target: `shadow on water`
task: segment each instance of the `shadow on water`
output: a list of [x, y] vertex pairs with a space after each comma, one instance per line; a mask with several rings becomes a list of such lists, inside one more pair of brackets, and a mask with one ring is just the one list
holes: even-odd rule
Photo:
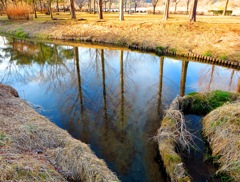
[[47, 43], [37, 43], [33, 41], [26, 41], [3, 37], [0, 37], [0, 78], [2, 83], [9, 84], [17, 89], [21, 97], [34, 104], [44, 108], [40, 113], [47, 117], [61, 128], [65, 129], [74, 137], [88, 144], [98, 157], [103, 158], [111, 169], [117, 174], [122, 181], [167, 181], [163, 168], [159, 163], [159, 156], [156, 144], [152, 139], [160, 125], [160, 121], [163, 115], [163, 111], [176, 96], [195, 91], [208, 91], [217, 89], [224, 90], [236, 91], [240, 84], [238, 80], [240, 75], [239, 71], [185, 60], [183, 61], [167, 57], [160, 57], [147, 54], [128, 51], [93, 48], [77, 47]]
[[187, 122], [187, 126], [190, 130], [197, 138], [194, 138], [195, 148], [195, 149], [192, 148], [189, 154], [182, 154], [183, 162], [185, 163], [187, 170], [188, 168], [188, 173], [191, 177], [194, 182], [219, 181], [221, 181], [215, 178], [214, 179], [214, 175], [216, 171], [216, 170], [213, 164], [209, 162], [205, 162], [206, 158], [207, 154], [208, 155], [207, 151], [205, 147], [205, 143], [202, 134], [202, 124], [201, 120], [203, 119], [203, 116], [191, 115], [185, 115], [185, 118]]

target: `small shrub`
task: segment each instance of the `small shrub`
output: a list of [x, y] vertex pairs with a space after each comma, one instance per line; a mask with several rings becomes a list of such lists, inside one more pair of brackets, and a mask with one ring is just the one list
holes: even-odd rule
[[227, 60], [228, 58], [228, 56], [224, 54], [220, 56], [219, 55], [219, 59], [223, 60]]
[[203, 55], [204, 56], [212, 57], [212, 53], [210, 51], [206, 51]]
[[7, 15], [9, 20], [29, 20], [30, 18], [30, 13], [32, 13], [32, 8], [29, 4], [25, 3], [18, 3], [16, 4], [9, 4], [6, 9], [6, 15]]

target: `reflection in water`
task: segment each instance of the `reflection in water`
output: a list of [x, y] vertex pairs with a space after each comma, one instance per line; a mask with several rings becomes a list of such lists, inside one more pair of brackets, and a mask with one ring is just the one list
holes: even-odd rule
[[16, 88], [21, 96], [28, 101], [45, 108], [41, 113], [59, 126], [65, 129], [76, 138], [88, 143], [98, 156], [106, 161], [111, 169], [116, 172], [122, 181], [165, 181], [162, 171], [157, 162], [158, 158], [158, 149], [151, 139], [159, 128], [164, 109], [180, 92], [180, 96], [193, 91], [209, 91], [215, 89], [234, 91], [240, 91], [240, 76], [239, 71], [216, 66], [187, 61], [176, 60], [166, 57], [159, 57], [146, 54], [133, 52], [68, 46], [45, 43], [39, 43], [0, 37], [0, 78], [3, 83], [9, 84]]
[[187, 71], [188, 63], [190, 62], [186, 61], [182, 61], [182, 67], [181, 76], [180, 91], [180, 96], [184, 96], [185, 94], [185, 85], [186, 81]]

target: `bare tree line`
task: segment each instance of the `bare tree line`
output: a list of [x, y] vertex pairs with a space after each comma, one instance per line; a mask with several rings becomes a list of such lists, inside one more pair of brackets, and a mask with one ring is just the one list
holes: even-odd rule
[[[50, 15], [53, 20], [52, 7], [54, 2], [55, 6], [55, 11], [59, 12], [61, 8], [63, 11], [68, 10], [70, 10], [70, 13], [71, 19], [76, 19], [76, 4], [81, 11], [83, 7], [87, 5], [87, 11], [90, 13], [94, 12], [94, 15], [97, 11], [99, 15], [98, 18], [100, 19], [104, 19], [103, 15], [104, 9], [106, 12], [106, 2], [109, 5], [108, 10], [110, 10], [113, 2], [115, 1], [113, 0], [69, 0], [69, 4], [64, 0], [33, 0], [29, 2], [31, 3], [34, 11], [35, 17], [36, 19], [37, 17], [37, 10], [40, 10], [42, 13], [44, 9], [48, 11], [46, 13]], [[167, 20], [169, 17], [169, 12], [170, 4], [174, 2], [174, 10], [176, 13], [178, 3], [182, 1], [186, 2], [186, 14], [188, 14], [189, 12], [189, 21], [194, 22], [196, 21], [197, 10], [198, 0], [164, 0], [161, 2], [165, 5], [163, 16], [163, 20]], [[120, 0], [118, 1], [120, 2], [115, 2], [116, 5], [118, 3], [119, 7], [119, 20], [122, 21], [124, 20], [124, 10], [126, 13], [127, 9], [127, 7], [129, 4], [128, 13], [132, 13], [132, 7], [134, 4], [134, 12], [136, 12], [136, 9], [140, 0]], [[19, 1], [15, 0], [0, 0], [0, 11], [5, 9], [9, 3], [16, 3]], [[159, 2], [159, 0], [151, 0], [152, 5], [153, 9], [153, 14], [155, 14], [157, 5]], [[226, 0], [223, 12], [223, 15], [226, 15], [227, 8], [228, 6], [229, 0]], [[190, 12], [189, 11], [190, 8]]]

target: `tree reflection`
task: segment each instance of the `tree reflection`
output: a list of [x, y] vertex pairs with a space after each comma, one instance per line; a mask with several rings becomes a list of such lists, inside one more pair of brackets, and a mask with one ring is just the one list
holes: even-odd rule
[[208, 92], [214, 90], [223, 90], [227, 91], [236, 92], [237, 84], [237, 79], [239, 75], [239, 72], [231, 69], [226, 68], [222, 68], [214, 65], [206, 65], [206, 66], [202, 68], [199, 72], [199, 79], [198, 81], [199, 85], [198, 87], [200, 92]]
[[188, 63], [190, 62], [186, 61], [182, 61], [182, 68], [181, 75], [180, 90], [180, 96], [182, 96], [182, 98], [185, 94], [185, 90], [186, 80], [187, 73]]

